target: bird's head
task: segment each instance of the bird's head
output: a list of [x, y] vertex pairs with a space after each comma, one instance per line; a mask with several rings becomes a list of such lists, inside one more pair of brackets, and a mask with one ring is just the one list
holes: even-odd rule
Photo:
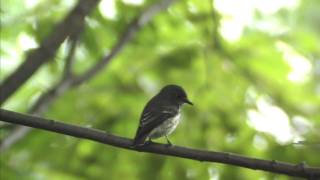
[[194, 104], [189, 100], [188, 101], [187, 95], [183, 88], [177, 85], [166, 85], [165, 88], [164, 86], [160, 92], [160, 93], [163, 98], [167, 98], [181, 105], [185, 103], [192, 105]]

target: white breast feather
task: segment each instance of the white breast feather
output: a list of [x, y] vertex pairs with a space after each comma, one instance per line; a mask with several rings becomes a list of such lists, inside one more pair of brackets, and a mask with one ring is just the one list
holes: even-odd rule
[[153, 130], [151, 132], [149, 135], [150, 138], [158, 138], [167, 135], [171, 134], [175, 129], [179, 123], [181, 119], [180, 117], [181, 115], [179, 112], [177, 115], [172, 118], [169, 119], [165, 121], [159, 126]]

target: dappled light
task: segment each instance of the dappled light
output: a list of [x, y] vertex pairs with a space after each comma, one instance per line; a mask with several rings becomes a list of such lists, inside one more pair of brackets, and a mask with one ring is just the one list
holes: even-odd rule
[[[320, 147], [320, 0], [273, 0], [269, 1], [257, 0], [188, 0], [184, 1], [168, 0], [74, 0], [70, 1], [56, 0], [1, 1], [0, 12], [0, 76], [0, 99], [1, 109], [53, 120], [40, 127], [26, 123], [11, 124], [0, 118], [0, 179], [110, 179], [148, 180], [153, 179], [208, 179], [213, 180], [244, 179], [274, 179], [289, 180], [295, 177], [312, 177], [302, 174], [315, 167], [320, 167], [319, 151]], [[139, 126], [140, 116], [147, 102], [169, 83], [182, 86], [193, 105], [180, 107], [181, 121], [174, 131], [168, 135], [173, 147], [161, 145], [167, 143], [166, 137], [151, 140], [155, 142], [144, 149], [129, 146]], [[50, 123], [62, 125], [74, 125], [81, 129], [54, 129], [50, 129]], [[279, 167], [291, 172], [277, 171]], [[84, 134], [77, 134], [84, 129]]]

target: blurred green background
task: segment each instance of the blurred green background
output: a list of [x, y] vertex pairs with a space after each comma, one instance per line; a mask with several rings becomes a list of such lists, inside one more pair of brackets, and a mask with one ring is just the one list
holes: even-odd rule
[[[126, 137], [134, 137], [140, 114], [146, 102], [166, 84], [178, 84], [185, 88], [194, 107], [187, 106], [183, 108], [183, 121], [170, 138], [173, 144], [195, 148], [235, 153], [263, 159], [285, 161], [291, 163], [305, 162], [309, 165], [320, 166], [319, 145], [320, 139], [320, 1], [314, 0], [251, 1], [221, 0], [208, 1], [198, 0], [177, 1], [160, 13], [144, 26], [116, 57], [99, 73], [92, 79], [80, 86], [67, 91], [53, 101], [45, 111], [42, 116], [74, 124], [100, 129], [113, 134]], [[57, 179], [146, 179], [200, 179], [221, 180], [275, 179], [284, 180], [292, 177], [214, 163], [201, 163], [197, 161], [130, 151], [40, 130], [33, 130], [5, 151], [1, 152], [0, 169], [0, 179], [24, 179], [28, 180]], [[1, 82], [23, 62], [27, 52], [39, 46], [40, 40], [47, 36], [54, 24], [60, 21], [78, 1], [46, 0], [33, 0], [27, 1], [11, 0], [1, 2]], [[74, 69], [75, 73], [81, 73], [92, 65], [113, 47], [129, 23], [147, 7], [158, 1], [138, 0], [103, 0], [86, 19], [86, 25], [76, 47]], [[64, 42], [53, 61], [45, 65], [21, 88], [5, 103], [4, 108], [20, 112], [27, 112], [40, 95], [58, 82], [63, 71], [68, 43]], [[1, 122], [1, 142], [15, 129]], [[302, 141], [307, 143], [295, 145], [292, 143]], [[165, 138], [156, 141], [166, 143]]]

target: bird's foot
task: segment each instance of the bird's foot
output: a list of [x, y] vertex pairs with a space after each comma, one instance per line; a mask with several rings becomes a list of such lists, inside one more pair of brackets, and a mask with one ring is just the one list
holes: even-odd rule
[[166, 135], [165, 137], [167, 141], [166, 147], [170, 147], [173, 146], [171, 142], [170, 141]]
[[143, 146], [149, 145], [153, 143], [150, 137], [148, 140], [144, 142]]

